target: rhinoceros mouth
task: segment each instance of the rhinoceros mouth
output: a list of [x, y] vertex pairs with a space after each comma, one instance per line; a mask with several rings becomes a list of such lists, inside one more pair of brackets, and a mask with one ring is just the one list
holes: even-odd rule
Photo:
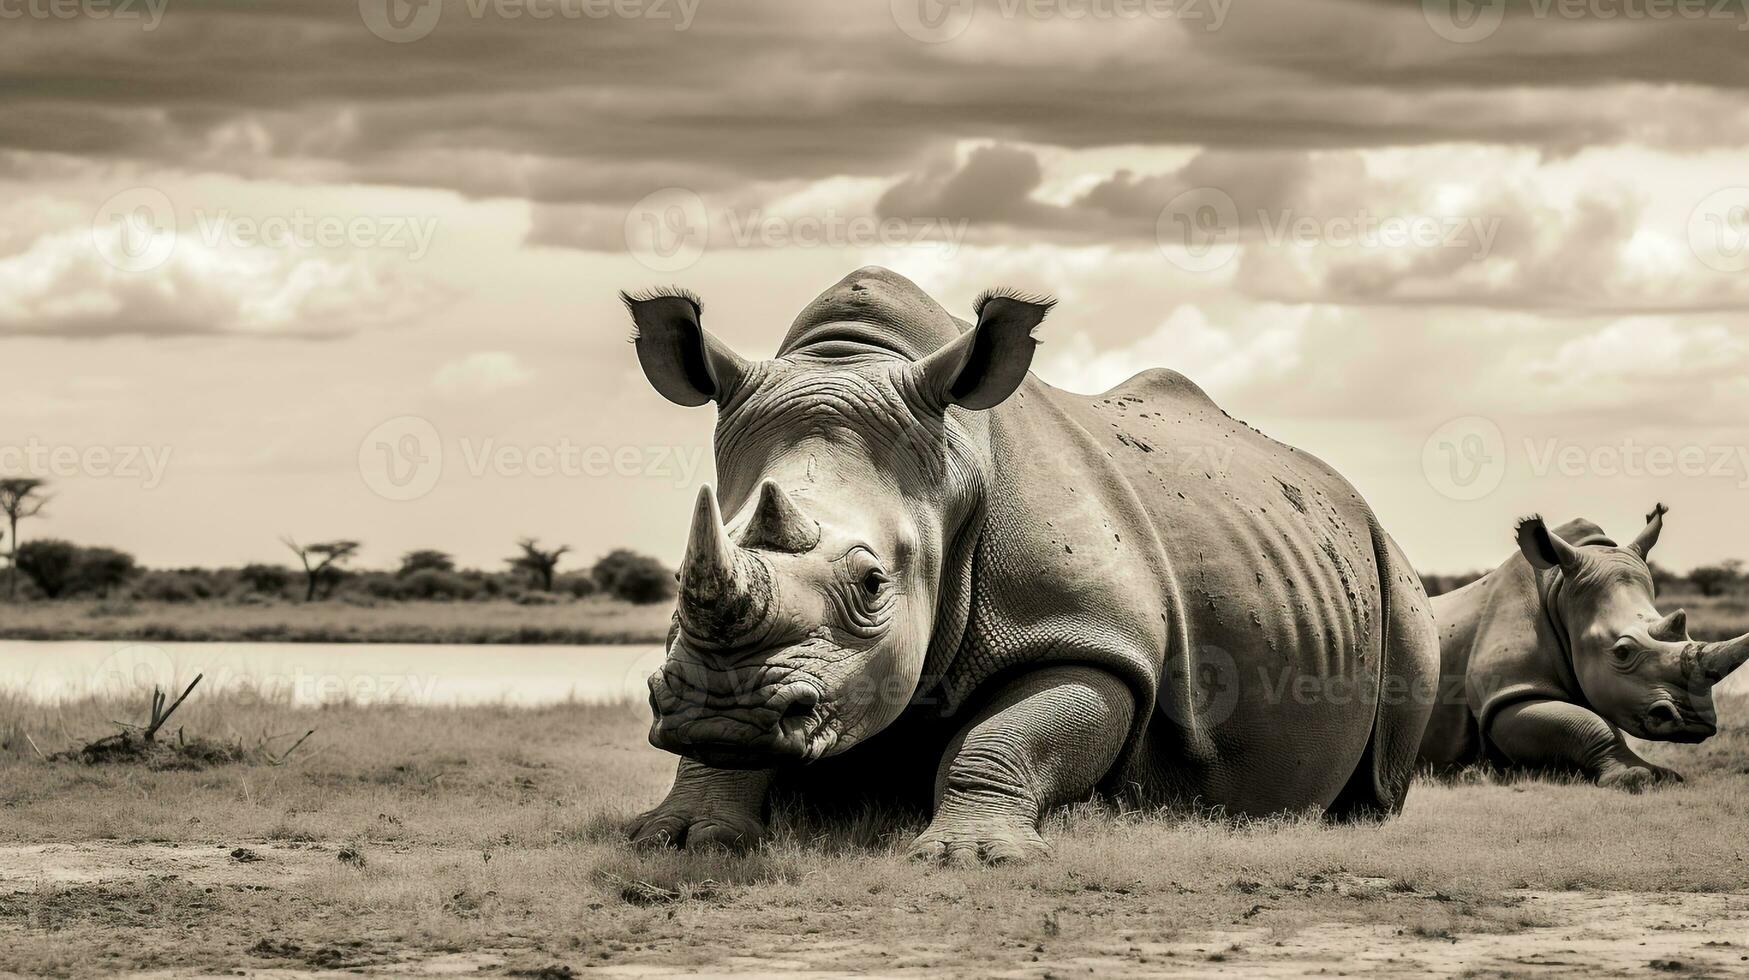
[[813, 762], [831, 751], [838, 741], [837, 716], [819, 684], [806, 680], [793, 680], [759, 689], [749, 697], [719, 696], [674, 681], [665, 671], [650, 677], [651, 703], [654, 719], [650, 732], [651, 745], [717, 768], [764, 768]]

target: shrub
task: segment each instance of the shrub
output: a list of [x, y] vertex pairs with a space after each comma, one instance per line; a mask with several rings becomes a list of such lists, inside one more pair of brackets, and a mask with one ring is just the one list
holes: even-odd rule
[[1742, 575], [1741, 561], [1728, 561], [1715, 565], [1697, 567], [1690, 572], [1689, 579], [1694, 586], [1703, 596], [1712, 597], [1721, 596], [1734, 589], [1740, 582]]
[[79, 548], [68, 589], [68, 594], [81, 593], [106, 598], [116, 589], [125, 584], [138, 570], [132, 555], [113, 549], [104, 547]]
[[625, 601], [641, 604], [652, 604], [666, 601], [675, 595], [674, 573], [654, 558], [625, 549], [615, 549], [594, 564], [591, 574], [603, 592]]
[[52, 599], [61, 597], [73, 585], [81, 551], [75, 544], [59, 539], [35, 539], [18, 546], [15, 552], [14, 561], [19, 572], [37, 586], [46, 597]]
[[447, 552], [431, 549], [422, 549], [408, 552], [401, 558], [401, 565], [396, 574], [400, 577], [407, 577], [423, 571], [431, 571], [447, 573], [456, 571], [453, 559]]
[[480, 582], [462, 575], [431, 568], [426, 568], [412, 573], [401, 579], [399, 593], [401, 598], [421, 600], [466, 600], [476, 598], [482, 590]]
[[237, 573], [238, 582], [249, 592], [267, 595], [279, 595], [284, 593], [293, 582], [293, 570], [277, 565], [253, 563], [242, 567]]
[[195, 601], [206, 597], [199, 578], [176, 571], [148, 571], [136, 582], [131, 590], [131, 597], [137, 600], [177, 603]]
[[554, 587], [557, 592], [570, 595], [574, 598], [584, 598], [594, 594], [599, 591], [599, 587], [595, 580], [588, 574], [582, 573], [569, 573], [555, 577]]

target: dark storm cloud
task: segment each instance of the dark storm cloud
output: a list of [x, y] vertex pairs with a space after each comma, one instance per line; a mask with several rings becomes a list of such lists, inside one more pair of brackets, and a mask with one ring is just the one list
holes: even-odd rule
[[1165, 19], [1100, 20], [1003, 13], [1055, 9], [1018, 0], [983, 3], [965, 35], [942, 44], [920, 44], [897, 28], [889, 1], [704, 3], [682, 31], [680, 0], [624, 0], [647, 17], [574, 17], [592, 0], [451, 0], [428, 36], [393, 44], [367, 31], [359, 0], [304, 0], [294, 3], [171, 3], [153, 30], [125, 21], [8, 20], [0, 37], [1, 148], [261, 174], [281, 169], [360, 181], [452, 188], [471, 195], [622, 204], [665, 182], [707, 191], [750, 183], [847, 175], [892, 177], [951, 140], [981, 138], [1078, 148], [1139, 143], [1294, 149], [1474, 141], [1570, 148], [1619, 140], [1672, 145], [1740, 145], [1749, 134], [1741, 103], [1743, 34], [1723, 20], [1603, 21], [1586, 25], [1515, 9], [1487, 39], [1460, 44], [1439, 35], [1419, 4], [1317, 0], [1234, 3], [1218, 26]]

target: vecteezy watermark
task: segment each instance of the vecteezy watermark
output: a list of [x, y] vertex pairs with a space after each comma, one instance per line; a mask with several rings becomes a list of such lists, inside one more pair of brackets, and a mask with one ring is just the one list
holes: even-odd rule
[[356, 460], [365, 486], [386, 499], [403, 502], [423, 498], [435, 488], [449, 463], [458, 463], [469, 478], [538, 479], [652, 479], [670, 481], [677, 487], [695, 484], [709, 452], [704, 446], [609, 445], [580, 443], [565, 437], [542, 443], [516, 443], [489, 437], [464, 436], [456, 440], [456, 452], [450, 452], [436, 426], [424, 418], [409, 415], [390, 419], [372, 429], [360, 443]]
[[0, 444], [0, 476], [51, 479], [69, 479], [80, 478], [138, 480], [144, 490], [152, 490], [160, 486], [171, 460], [172, 447], [136, 445], [91, 445], [49, 444], [32, 437], [22, 444]]
[[[985, 6], [989, 12], [1005, 20], [1064, 21], [1096, 21], [1173, 20], [1211, 32], [1223, 27], [1233, 0], [995, 0]], [[950, 41], [960, 36], [968, 29], [977, 13], [978, 0], [891, 0], [891, 13], [895, 23], [903, 33], [917, 41], [934, 44]]]
[[1692, 210], [1687, 225], [1687, 236], [1691, 250], [1703, 264], [1719, 272], [1738, 273], [1749, 271], [1749, 187], [1730, 187], [1711, 193]]
[[[447, 5], [457, 13], [475, 21], [490, 18], [512, 21], [598, 21], [610, 19], [665, 21], [677, 32], [688, 30], [692, 26], [702, 0], [464, 0]], [[361, 18], [368, 29], [379, 38], [395, 43], [413, 42], [430, 35], [444, 16], [445, 0], [358, 0]]]
[[261, 217], [234, 214], [227, 209], [212, 211], [196, 210], [194, 218], [202, 242], [210, 247], [228, 245], [233, 247], [389, 249], [406, 252], [410, 260], [417, 261], [427, 254], [436, 232], [438, 220], [434, 215], [423, 218], [404, 215], [373, 216], [357, 215], [314, 215], [300, 208], [288, 214]]
[[32, 19], [37, 20], [70, 20], [85, 19], [97, 21], [138, 22], [142, 31], [150, 32], [156, 29], [162, 21], [169, 0], [0, 0], [0, 20]]
[[[403, 215], [318, 214], [299, 208], [286, 214], [242, 215], [223, 209], [195, 209], [190, 213], [196, 238], [209, 249], [238, 248], [393, 250], [405, 252], [412, 261], [425, 257], [435, 237], [438, 218]], [[173, 256], [183, 233], [181, 214], [167, 194], [156, 188], [142, 185], [116, 193], [101, 204], [93, 216], [92, 243], [102, 258], [116, 268], [133, 274], [160, 267]]]
[[[1320, 216], [1298, 214], [1289, 208], [1275, 210], [1259, 208], [1254, 215], [1258, 243], [1269, 247], [1426, 249], [1445, 248], [1466, 250], [1472, 259], [1482, 259], [1490, 253], [1502, 220], [1496, 216], [1376, 214], [1364, 208], [1351, 214]], [[1157, 244], [1170, 261], [1189, 272], [1210, 272], [1225, 266], [1239, 250], [1241, 217], [1233, 199], [1219, 188], [1199, 187], [1179, 193], [1161, 211], [1156, 222]]]
[[1711, 479], [1732, 481], [1737, 489], [1749, 489], [1749, 446], [1722, 444], [1647, 444], [1630, 439], [1614, 442], [1584, 444], [1556, 438], [1526, 438], [1510, 444], [1497, 424], [1487, 418], [1468, 416], [1449, 421], [1434, 431], [1423, 445], [1423, 471], [1430, 485], [1447, 498], [1465, 502], [1483, 499], [1499, 487], [1515, 462], [1532, 478], [1599, 479]]
[[1507, 454], [1504, 434], [1492, 420], [1478, 416], [1466, 416], [1450, 420], [1435, 430], [1424, 443], [1422, 455], [1423, 472], [1430, 485], [1449, 499], [1466, 502], [1480, 500], [1493, 493], [1503, 481], [1507, 471]]
[[[1634, 21], [1711, 20], [1736, 21], [1738, 31], [1749, 30], [1749, 0], [1525, 0], [1516, 16], [1537, 20]], [[1422, 0], [1422, 13], [1429, 27], [1441, 38], [1456, 43], [1475, 43], [1493, 36], [1505, 22], [1508, 0]]]
[[629, 210], [624, 221], [624, 240], [629, 254], [652, 271], [671, 272], [689, 268], [703, 256], [713, 241], [713, 228], [718, 234], [716, 241], [728, 248], [897, 248], [916, 245], [932, 245], [944, 248], [949, 257], [957, 251], [969, 232], [969, 219], [913, 218], [846, 213], [829, 208], [819, 213], [783, 214], [756, 209], [726, 211], [714, 224], [703, 198], [687, 188], [665, 188], [644, 197]]
[[106, 199], [95, 212], [92, 224], [92, 241], [100, 256], [110, 265], [124, 272], [135, 273], [148, 271], [167, 262], [176, 249], [178, 221], [176, 209], [168, 195], [154, 187], [141, 186], [123, 190]]

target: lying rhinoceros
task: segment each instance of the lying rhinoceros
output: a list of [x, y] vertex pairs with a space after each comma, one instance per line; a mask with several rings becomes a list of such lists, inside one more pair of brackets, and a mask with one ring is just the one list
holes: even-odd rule
[[1652, 740], [1700, 742], [1716, 732], [1712, 687], [1749, 658], [1749, 636], [1724, 643], [1697, 643], [1688, 638], [1686, 612], [1659, 615], [1647, 557], [1662, 532], [1665, 507], [1660, 503], [1635, 541], [1620, 548], [1593, 523], [1577, 519], [1551, 532], [1539, 517], [1522, 521], [1516, 530], [1520, 552], [1477, 582], [1432, 600], [1442, 642], [1442, 693], [1421, 745], [1421, 763], [1439, 772], [1485, 761], [1499, 766], [1582, 774], [1598, 784], [1636, 791], [1680, 775], [1639, 758], [1626, 743], [1621, 732]]
[[1233, 420], [1182, 375], [1151, 369], [1099, 397], [1060, 392], [1029, 375], [1037, 328], [1053, 304], [998, 292], [978, 300], [975, 325], [955, 319], [903, 276], [873, 267], [850, 274], [800, 313], [773, 360], [748, 362], [701, 327], [699, 302], [683, 292], [627, 297], [640, 365], [658, 393], [684, 406], [715, 402], [719, 492], [698, 495], [665, 665], [650, 678], [653, 744], [684, 757], [668, 798], [630, 828], [639, 843], [748, 843], [763, 834], [768, 796], [780, 777], [805, 799], [847, 789], [878, 797], [884, 783], [922, 777], [933, 821], [912, 846], [913, 857], [964, 865], [1024, 858], [1045, 849], [1037, 827], [1046, 810], [1109, 789], [1149, 803], [1194, 805], [1238, 815], [1321, 808], [1334, 819], [1395, 812], [1403, 803], [1437, 672], [1437, 637], [1420, 581], [1356, 492], [1323, 463]]

